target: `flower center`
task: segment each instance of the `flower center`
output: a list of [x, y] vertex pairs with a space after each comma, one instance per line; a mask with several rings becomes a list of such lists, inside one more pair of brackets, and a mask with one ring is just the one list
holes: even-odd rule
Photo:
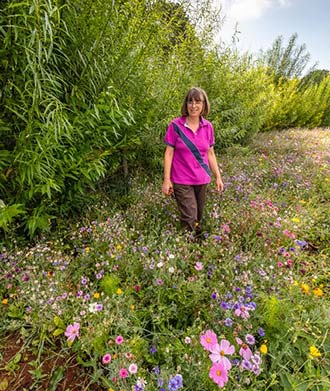
[[221, 357], [222, 356], [226, 355], [225, 354], [225, 353], [222, 349], [220, 352]]
[[219, 376], [221, 376], [221, 372], [218, 368], [216, 371], [216, 375]]

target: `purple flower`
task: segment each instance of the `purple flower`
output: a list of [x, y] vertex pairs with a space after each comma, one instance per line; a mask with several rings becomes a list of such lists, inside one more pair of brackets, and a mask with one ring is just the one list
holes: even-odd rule
[[264, 330], [260, 327], [258, 329], [258, 333], [260, 337], [264, 337], [265, 335], [265, 334]]
[[246, 342], [250, 345], [254, 345], [255, 343], [255, 337], [253, 335], [249, 334], [247, 334], [245, 338]]
[[241, 364], [243, 369], [248, 370], [250, 370], [252, 367], [252, 365], [250, 361], [245, 359], [243, 359]]
[[222, 309], [226, 310], [230, 310], [232, 307], [232, 305], [230, 303], [222, 301], [220, 305]]
[[303, 248], [307, 246], [308, 244], [306, 241], [302, 240], [300, 240], [296, 239], [295, 242], [299, 247]]
[[176, 391], [180, 388], [183, 387], [183, 380], [181, 375], [180, 374], [176, 374], [173, 378], [170, 379], [168, 383], [168, 387], [169, 391]]
[[232, 319], [228, 318], [227, 317], [224, 321], [224, 325], [228, 327], [230, 327], [234, 324], [233, 323]]
[[150, 349], [150, 353], [153, 354], [155, 354], [157, 351], [157, 349], [155, 345], [152, 345]]

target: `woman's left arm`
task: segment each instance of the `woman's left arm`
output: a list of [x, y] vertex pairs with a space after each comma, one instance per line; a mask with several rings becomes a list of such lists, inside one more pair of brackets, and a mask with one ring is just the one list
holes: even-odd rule
[[216, 188], [219, 192], [223, 191], [224, 187], [221, 176], [217, 161], [217, 160], [214, 149], [212, 146], [208, 151], [208, 159], [210, 168], [214, 175], [216, 179]]

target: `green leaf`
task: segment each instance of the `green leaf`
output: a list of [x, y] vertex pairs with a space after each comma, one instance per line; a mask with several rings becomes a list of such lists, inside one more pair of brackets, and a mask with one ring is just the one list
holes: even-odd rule
[[63, 329], [57, 329], [53, 332], [53, 336], [55, 336], [55, 337], [62, 334], [62, 332], [63, 334], [65, 330]]
[[65, 325], [63, 320], [60, 317], [56, 316], [53, 319], [54, 324], [59, 328], [64, 329], [65, 329]]

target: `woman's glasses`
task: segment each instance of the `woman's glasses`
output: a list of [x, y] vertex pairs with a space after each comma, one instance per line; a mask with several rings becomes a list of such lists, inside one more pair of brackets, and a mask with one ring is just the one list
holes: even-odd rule
[[186, 103], [191, 106], [195, 105], [196, 106], [202, 105], [204, 101], [202, 100], [190, 100]]

